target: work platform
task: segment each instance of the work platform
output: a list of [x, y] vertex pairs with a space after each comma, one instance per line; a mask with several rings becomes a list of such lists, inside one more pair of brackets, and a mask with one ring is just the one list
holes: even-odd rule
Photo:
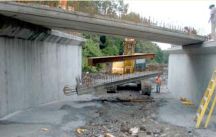
[[144, 58], [149, 59], [153, 59], [155, 56], [155, 54], [151, 53], [141, 53], [137, 54], [137, 53], [133, 55], [125, 55], [111, 56], [95, 57], [89, 57], [88, 60], [88, 64], [91, 65], [95, 66], [97, 64], [111, 62], [115, 62], [129, 60], [142, 59]]
[[178, 45], [192, 45], [204, 42], [206, 37], [192, 34], [190, 35], [184, 31], [180, 31], [157, 26], [143, 24], [130, 22], [117, 19], [113, 19], [100, 16], [93, 15], [76, 12], [71, 12], [63, 10], [59, 8], [55, 8], [42, 6], [38, 5], [30, 5], [12, 2], [0, 2], [0, 14], [18, 19], [24, 21], [43, 26], [47, 28], [54, 29], [60, 29], [73, 30], [81, 32], [89, 32], [114, 36], [131, 37], [138, 39], [143, 39], [153, 41], [173, 44]]
[[138, 72], [130, 74], [118, 75], [108, 75], [106, 74], [97, 78], [92, 78], [88, 76], [86, 78], [85, 76], [81, 79], [77, 79], [77, 85], [75, 90], [73, 87], [67, 86], [64, 87], [64, 94], [66, 95], [70, 95], [74, 93], [75, 92], [79, 95], [86, 94], [94, 92], [97, 92], [97, 89], [99, 89], [98, 92], [102, 92], [105, 91], [100, 89], [105, 89], [119, 85], [121, 85], [133, 82], [138, 82], [152, 77], [156, 77], [157, 75], [161, 73], [162, 72], [156, 71], [148, 71], [144, 72]]

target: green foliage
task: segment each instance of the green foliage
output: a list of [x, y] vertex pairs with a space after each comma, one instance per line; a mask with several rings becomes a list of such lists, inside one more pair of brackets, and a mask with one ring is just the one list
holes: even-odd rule
[[98, 0], [96, 1], [68, 1], [68, 6], [74, 7], [75, 11], [78, 11], [88, 13], [93, 15], [98, 14], [108, 16], [114, 18], [118, 18], [120, 14], [121, 15], [126, 14], [128, 9], [128, 5], [123, 3], [125, 2], [122, 0], [105, 0], [107, 1], [102, 0]]
[[117, 47], [114, 45], [109, 45], [111, 46], [107, 46], [106, 48], [102, 50], [103, 54], [103, 55], [107, 56], [118, 55], [119, 51]]
[[118, 51], [118, 55], [122, 55], [123, 53], [123, 45], [124, 39], [122, 38], [114, 37], [112, 38], [113, 40], [113, 45], [115, 45], [115, 47], [116, 47]]
[[169, 54], [165, 51], [163, 51], [163, 57], [164, 55], [163, 62], [164, 64], [168, 64], [168, 62]]
[[[151, 60], [147, 60], [152, 63], [166, 63], [169, 61], [164, 61], [165, 57], [164, 59], [164, 53], [157, 44], [153, 43], [149, 41], [137, 41], [136, 47], [135, 48], [135, 52], [140, 53], [152, 53], [156, 54], [156, 56], [153, 60], [149, 61]], [[166, 59], [168, 60], [168, 56]]]
[[87, 57], [95, 57], [102, 56], [103, 55], [98, 45], [98, 43], [97, 43], [91, 39], [88, 39], [85, 43], [83, 51], [83, 55]]
[[158, 63], [163, 63], [163, 53], [161, 49], [159, 48], [156, 52], [155, 62], [156, 61]]
[[84, 38], [88, 39], [87, 40], [85, 43], [83, 47], [83, 63], [82, 65], [83, 71], [96, 72], [104, 68], [104, 66], [102, 65], [97, 65], [96, 67], [90, 66], [88, 64], [88, 57], [92, 57], [105, 56], [119, 55], [121, 51], [122, 53], [123, 51], [123, 38], [118, 38], [114, 37], [106, 36], [105, 48], [104, 49], [100, 49], [99, 45], [99, 41], [100, 37], [99, 35], [84, 33], [83, 34]]
[[82, 34], [85, 39], [92, 39], [93, 41], [98, 43], [99, 41], [99, 35], [90, 33], [85, 33], [87, 32], [83, 33]]
[[[106, 39], [105, 48], [103, 49], [102, 50], [104, 56], [119, 55], [120, 47], [121, 40], [117, 38], [111, 37], [107, 37]], [[121, 50], [123, 50], [122, 48]]]
[[100, 0], [96, 2], [97, 4], [97, 6], [99, 10], [99, 14], [105, 15], [108, 16], [115, 18], [118, 18], [119, 14], [120, 15], [126, 14], [128, 9], [128, 5], [126, 3], [125, 5], [123, 0], [110, 0], [108, 1]]
[[132, 12], [131, 12], [128, 14], [122, 15], [121, 19], [129, 21], [132, 21], [137, 23], [141, 22], [141, 18], [139, 14]]
[[156, 44], [149, 41], [141, 41], [137, 40], [136, 43], [135, 52], [142, 53], [156, 53], [156, 52], [158, 49], [159, 48]]
[[[99, 68], [100, 70], [100, 66], [96, 67], [89, 66], [88, 63], [88, 57], [96, 57], [101, 56], [103, 55], [99, 47], [98, 42], [96, 42], [90, 37], [85, 43], [83, 47], [82, 58], [83, 65], [82, 63], [83, 72], [84, 71], [97, 72], [98, 70]], [[88, 34], [87, 36], [89, 36]]]
[[70, 6], [70, 5], [73, 6], [74, 6], [76, 12], [77, 11], [83, 12], [87, 13], [92, 14], [97, 14], [98, 12], [98, 10], [97, 1], [75, 1], [67, 4]]

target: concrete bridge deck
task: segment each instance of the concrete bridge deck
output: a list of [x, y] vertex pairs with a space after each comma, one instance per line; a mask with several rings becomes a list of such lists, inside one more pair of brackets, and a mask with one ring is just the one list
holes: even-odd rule
[[67, 29], [83, 32], [89, 32], [102, 34], [120, 36], [129, 37], [133, 37], [139, 39], [144, 39], [152, 41], [168, 43], [178, 45], [189, 45], [193, 44], [202, 43], [205, 39], [205, 37], [197, 35], [188, 35], [187, 33], [164, 28], [162, 27], [145, 25], [140, 23], [136, 23], [114, 19], [82, 13], [66, 11], [58, 8], [54, 8], [36, 5], [29, 5], [17, 3], [9, 2], [0, 2], [0, 14], [11, 17], [28, 22], [46, 27], [52, 29], [64, 29], [69, 30]]
[[[144, 80], [150, 78], [155, 77], [162, 72], [156, 71], [149, 72], [151, 71], [148, 72], [137, 72], [132, 74], [116, 75], [105, 75], [105, 77], [93, 79], [90, 78], [88, 81], [86, 81], [83, 79], [80, 81], [78, 82], [83, 84], [81, 85], [77, 85], [77, 91], [76, 91], [78, 95], [86, 94], [97, 91], [98, 88], [99, 90], [100, 88], [99, 92], [103, 92], [103, 90], [101, 90], [102, 87], [102, 89], [107, 88], [109, 88], [114, 86], [121, 85], [133, 82], [139, 82], [142, 80]], [[70, 90], [72, 91], [74, 91], [68, 88], [69, 91], [64, 91], [66, 94], [71, 95]]]

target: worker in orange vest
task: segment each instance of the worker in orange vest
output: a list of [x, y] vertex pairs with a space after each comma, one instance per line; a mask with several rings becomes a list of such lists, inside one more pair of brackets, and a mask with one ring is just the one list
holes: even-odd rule
[[160, 75], [158, 75], [155, 80], [156, 86], [156, 93], [160, 93], [161, 80]]

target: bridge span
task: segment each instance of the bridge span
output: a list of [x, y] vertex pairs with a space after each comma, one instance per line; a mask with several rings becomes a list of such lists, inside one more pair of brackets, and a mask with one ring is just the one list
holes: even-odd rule
[[116, 19], [107, 18], [100, 16], [93, 15], [76, 12], [71, 12], [63, 10], [58, 8], [48, 7], [36, 5], [30, 5], [18, 3], [10, 2], [0, 2], [0, 14], [18, 19], [24, 21], [52, 29], [60, 29], [73, 30], [83, 32], [89, 32], [101, 34], [106, 35], [111, 35], [127, 37], [133, 37], [139, 39], [144, 39], [152, 41], [167, 43], [178, 45], [191, 45], [198, 44], [202, 43], [205, 39], [205, 37], [197, 35], [190, 35], [184, 32], [165, 28], [156, 26], [152, 26], [139, 23], [135, 23], [127, 21]]

